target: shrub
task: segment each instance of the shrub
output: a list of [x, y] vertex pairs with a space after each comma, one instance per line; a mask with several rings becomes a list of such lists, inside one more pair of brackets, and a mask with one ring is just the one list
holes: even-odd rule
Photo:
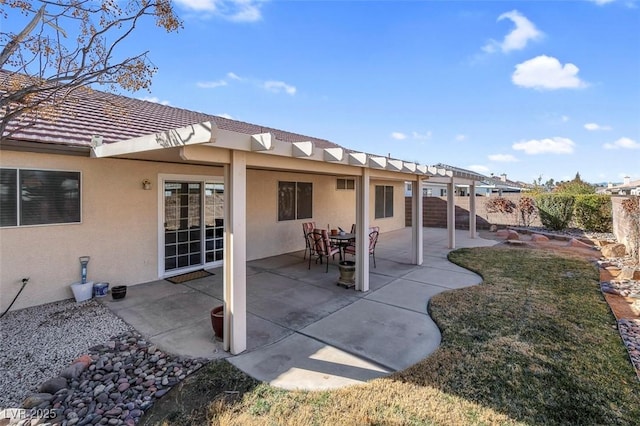
[[573, 195], [557, 194], [541, 194], [536, 197], [536, 204], [538, 208], [538, 213], [543, 226], [551, 230], [562, 230], [567, 228], [573, 216], [573, 209], [575, 197]]
[[509, 214], [513, 213], [516, 207], [515, 203], [508, 199], [501, 197], [490, 197], [486, 202], [487, 213], [496, 213]]
[[530, 197], [522, 196], [518, 202], [516, 210], [517, 210], [519, 219], [522, 225], [528, 227], [530, 226], [533, 219], [536, 208], [534, 200]]
[[574, 208], [574, 219], [579, 228], [587, 231], [604, 232], [612, 232], [612, 215], [611, 200], [609, 195], [601, 195], [591, 194], [589, 195], [580, 195], [576, 196]]

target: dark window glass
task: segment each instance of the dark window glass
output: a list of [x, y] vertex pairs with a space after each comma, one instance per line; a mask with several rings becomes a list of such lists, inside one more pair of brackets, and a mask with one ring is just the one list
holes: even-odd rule
[[384, 196], [385, 192], [384, 190], [384, 186], [375, 186], [375, 218], [384, 218]]
[[80, 222], [80, 172], [47, 171], [39, 170], [20, 170], [19, 175], [21, 196], [20, 219], [20, 225], [30, 225]]
[[279, 182], [278, 189], [278, 220], [281, 221], [299, 219], [312, 218], [312, 183], [294, 182]]
[[375, 186], [375, 218], [380, 218], [393, 217], [393, 209], [394, 203], [393, 190], [393, 186]]
[[295, 201], [296, 195], [296, 187], [295, 182], [279, 182], [278, 195], [278, 221], [291, 220], [295, 220], [295, 209], [296, 205]]
[[17, 170], [13, 169], [0, 169], [0, 226], [17, 226]]
[[297, 212], [296, 219], [306, 219], [312, 217], [312, 183], [305, 183], [297, 182]]
[[393, 217], [394, 213], [393, 211], [394, 203], [394, 198], [393, 193], [394, 187], [392, 186], [385, 186], [385, 217]]

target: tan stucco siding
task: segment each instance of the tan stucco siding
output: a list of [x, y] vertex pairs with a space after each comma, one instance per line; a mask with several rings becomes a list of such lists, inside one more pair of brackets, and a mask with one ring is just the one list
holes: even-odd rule
[[[96, 159], [69, 156], [1, 151], [2, 167], [73, 171], [81, 171], [82, 224], [69, 224], [0, 228], [0, 308], [5, 310], [19, 289], [22, 277], [29, 277], [30, 281], [12, 309], [40, 304], [72, 297], [70, 284], [80, 280], [79, 256], [91, 256], [88, 268], [88, 280], [109, 282], [111, 286], [123, 284], [129, 285], [158, 279], [158, 177], [159, 173], [210, 175], [222, 175], [222, 168], [110, 159]], [[146, 178], [151, 180], [154, 189], [147, 191], [142, 189], [142, 180]]]
[[[340, 227], [348, 231], [355, 221], [356, 207], [356, 190], [337, 190], [336, 176], [319, 175], [298, 173], [248, 170], [247, 181], [247, 259], [252, 260], [304, 249], [304, 241], [302, 231], [302, 223], [312, 221], [320, 228], [335, 228]], [[404, 227], [404, 183], [399, 181], [376, 181], [370, 183], [370, 226], [380, 226], [382, 232], [386, 232]], [[309, 219], [278, 221], [277, 210], [278, 181], [313, 182], [313, 217]], [[375, 184], [394, 186], [394, 216], [389, 218], [375, 219]]]
[[[158, 235], [161, 220], [158, 212], [161, 195], [159, 179], [161, 175], [208, 176], [223, 176], [223, 167], [115, 159], [100, 159], [74, 156], [1, 151], [1, 167], [71, 171], [81, 171], [82, 223], [0, 228], [0, 309], [5, 310], [21, 286], [21, 278], [29, 277], [30, 281], [12, 309], [16, 309], [74, 297], [69, 285], [80, 280], [79, 256], [90, 256], [88, 280], [108, 282], [112, 285], [132, 285], [158, 279], [159, 263]], [[337, 190], [336, 175], [248, 169], [247, 177], [247, 259], [251, 260], [304, 249], [301, 222], [315, 221], [318, 227], [341, 227], [348, 230], [355, 219], [356, 190]], [[370, 224], [381, 227], [382, 233], [404, 227], [404, 190], [402, 181], [372, 180], [370, 186]], [[278, 222], [277, 213], [278, 181], [313, 182], [313, 218]], [[394, 217], [374, 220], [375, 184], [394, 185]], [[152, 181], [152, 190], [142, 190], [143, 178]], [[291, 160], [292, 169], [301, 164]]]

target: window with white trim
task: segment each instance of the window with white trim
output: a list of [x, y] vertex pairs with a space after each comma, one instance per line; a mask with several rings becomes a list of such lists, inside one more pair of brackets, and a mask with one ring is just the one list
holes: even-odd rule
[[44, 170], [0, 168], [0, 227], [72, 223], [79, 223], [81, 219], [81, 177], [79, 172]]
[[339, 178], [337, 180], [337, 189], [340, 190], [355, 190], [355, 179]]
[[313, 187], [311, 182], [288, 182], [282, 181], [278, 183], [278, 221], [282, 221], [300, 219], [312, 218], [312, 205]]
[[384, 218], [393, 217], [393, 207], [394, 201], [393, 192], [394, 186], [389, 186], [375, 185], [375, 218]]

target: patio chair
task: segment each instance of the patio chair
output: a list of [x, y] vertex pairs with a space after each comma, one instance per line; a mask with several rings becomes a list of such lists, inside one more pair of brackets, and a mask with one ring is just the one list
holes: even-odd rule
[[[373, 258], [374, 269], [376, 267], [375, 252], [375, 248], [378, 240], [379, 234], [379, 227], [369, 227], [369, 253]], [[344, 248], [345, 254], [350, 254], [354, 256], [356, 255], [356, 248], [355, 244], [350, 244]]]
[[[325, 230], [315, 229], [308, 234], [308, 240], [310, 245], [313, 249], [314, 253], [312, 254], [316, 256], [316, 263], [320, 260], [321, 265], [326, 257], [326, 272], [328, 272], [330, 257], [334, 258], [335, 254], [340, 254], [340, 249], [338, 246], [331, 243], [328, 232]], [[308, 269], [310, 269], [312, 257], [311, 253], [310, 256]]]
[[311, 232], [315, 229], [315, 222], [304, 222], [306, 223], [302, 223], [303, 232], [305, 241], [305, 250], [303, 259], [306, 259], [307, 251], [309, 252], [310, 258], [313, 254], [314, 249], [309, 240], [308, 235]]

